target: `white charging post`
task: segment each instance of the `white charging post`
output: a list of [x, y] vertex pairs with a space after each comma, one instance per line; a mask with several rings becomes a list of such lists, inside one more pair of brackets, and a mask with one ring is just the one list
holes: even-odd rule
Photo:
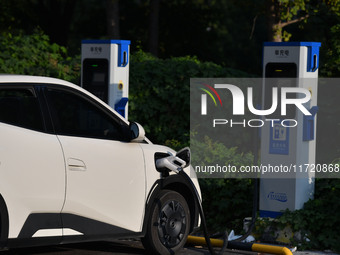
[[128, 100], [129, 76], [129, 55], [130, 41], [126, 40], [83, 40], [81, 48], [81, 61], [82, 65], [81, 70], [81, 86], [101, 99], [108, 104], [125, 118], [128, 119], [128, 108], [127, 104]]
[[[280, 98], [282, 87], [291, 87], [304, 88], [309, 90], [311, 94], [311, 100], [303, 105], [312, 115], [306, 115], [294, 105], [287, 105], [287, 116], [280, 115], [280, 112], [265, 116], [266, 119], [279, 119], [276, 121], [266, 121], [266, 123], [261, 129], [261, 165], [267, 167], [268, 173], [264, 174], [260, 181], [260, 217], [269, 217], [274, 218], [280, 215], [284, 209], [292, 210], [301, 209], [304, 203], [314, 196], [314, 174], [306, 170], [307, 167], [315, 163], [316, 116], [317, 110], [317, 84], [319, 60], [319, 51], [320, 43], [312, 42], [270, 42], [264, 43], [263, 56], [263, 77], [265, 78], [263, 83], [262, 104], [263, 109], [269, 109], [272, 104], [272, 88], [277, 86], [279, 98]], [[272, 173], [276, 171], [280, 171], [280, 178], [277, 178], [277, 173]], [[298, 98], [302, 95], [294, 95]], [[297, 124], [296, 127], [288, 127]]]

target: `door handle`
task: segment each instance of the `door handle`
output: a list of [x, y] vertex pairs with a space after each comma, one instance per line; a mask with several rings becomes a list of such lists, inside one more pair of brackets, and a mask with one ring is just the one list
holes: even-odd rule
[[74, 171], [84, 171], [86, 170], [86, 166], [84, 162], [81, 160], [73, 158], [69, 158], [68, 161], [68, 166], [69, 170]]

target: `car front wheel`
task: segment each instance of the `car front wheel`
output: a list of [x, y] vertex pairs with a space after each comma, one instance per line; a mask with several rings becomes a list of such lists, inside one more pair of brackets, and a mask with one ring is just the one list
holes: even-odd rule
[[169, 190], [162, 190], [153, 203], [151, 210], [150, 217], [147, 224], [147, 231], [146, 235], [142, 240], [144, 247], [147, 249], [148, 253], [157, 254], [173, 254], [183, 247], [189, 234], [190, 222], [190, 213], [188, 205], [183, 196], [177, 192]]

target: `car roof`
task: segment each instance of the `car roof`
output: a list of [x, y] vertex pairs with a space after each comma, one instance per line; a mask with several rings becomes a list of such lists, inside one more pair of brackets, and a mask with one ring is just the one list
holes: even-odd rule
[[75, 85], [71, 83], [60, 79], [48, 77], [37, 76], [25, 75], [5, 74], [0, 74], [0, 83], [37, 83], [56, 84], [60, 84], [68, 86], [74, 87]]

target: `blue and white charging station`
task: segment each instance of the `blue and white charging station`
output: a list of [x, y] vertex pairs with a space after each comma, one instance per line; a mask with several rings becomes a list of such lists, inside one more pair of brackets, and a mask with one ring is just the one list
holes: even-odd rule
[[120, 114], [127, 119], [128, 117], [128, 108], [127, 104], [128, 100], [129, 80], [129, 55], [130, 41], [126, 40], [82, 40], [81, 53], [81, 61], [82, 65], [81, 70], [81, 86], [95, 95], [107, 103]]
[[[305, 115], [293, 105], [287, 105], [287, 115], [283, 118], [287, 119], [286, 125], [282, 125], [282, 116], [273, 114], [264, 118], [280, 120], [267, 123], [261, 129], [261, 165], [275, 167], [281, 171], [283, 167], [290, 172], [282, 172], [279, 179], [277, 173], [268, 173], [263, 176], [260, 181], [260, 198], [259, 196], [260, 217], [269, 217], [274, 218], [280, 215], [284, 209], [292, 210], [301, 209], [304, 203], [313, 197], [314, 191], [314, 173], [304, 170], [309, 165], [315, 164], [316, 115], [317, 109], [317, 84], [319, 61], [319, 48], [322, 43], [312, 42], [270, 42], [264, 43], [263, 54], [263, 75], [264, 79], [262, 93], [262, 103], [263, 109], [269, 109], [272, 103], [272, 97], [271, 92], [273, 87], [294, 87], [309, 89], [311, 96], [309, 102], [303, 104], [306, 109], [308, 109], [311, 115]], [[288, 119], [294, 120], [295, 127], [291, 127]]]

